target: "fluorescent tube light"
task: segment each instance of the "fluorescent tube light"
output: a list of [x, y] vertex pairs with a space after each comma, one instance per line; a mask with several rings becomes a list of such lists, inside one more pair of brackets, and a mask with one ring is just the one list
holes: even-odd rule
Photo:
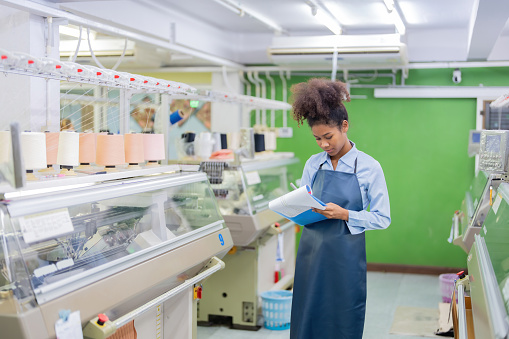
[[389, 13], [391, 13], [394, 9], [394, 1], [392, 0], [384, 0], [384, 4], [385, 4]]
[[[79, 38], [80, 34], [80, 33], [79, 29], [67, 26], [59, 26], [59, 34], [65, 35], [70, 37]], [[81, 38], [83, 39], [81, 40], [87, 40], [87, 38], [86, 29], [83, 29]], [[93, 31], [90, 31], [90, 39], [93, 40], [95, 39], [97, 33]]]
[[406, 28], [399, 14], [395, 9], [391, 14], [390, 12], [390, 14], [398, 32], [399, 33], [404, 36], [406, 32]]
[[335, 34], [338, 35], [342, 34], [342, 29], [339, 23], [334, 15], [332, 15], [330, 11], [324, 6], [320, 0], [307, 0], [306, 3], [311, 7], [311, 13], [319, 22], [325, 26]]
[[391, 18], [399, 34], [404, 35], [405, 35], [406, 31], [406, 28], [397, 9], [396, 10], [394, 0], [384, 0], [384, 3]]
[[342, 29], [335, 19], [330, 16], [330, 15], [320, 8], [321, 9], [318, 9], [316, 14], [315, 17], [321, 23], [324, 25], [335, 34], [339, 36], [342, 32]]
[[238, 15], [242, 17], [242, 16], [247, 15], [258, 21], [262, 23], [276, 32], [285, 34], [287, 33], [281, 26], [257, 12], [250, 9], [238, 3], [233, 0], [212, 0], [215, 2], [230, 10]]

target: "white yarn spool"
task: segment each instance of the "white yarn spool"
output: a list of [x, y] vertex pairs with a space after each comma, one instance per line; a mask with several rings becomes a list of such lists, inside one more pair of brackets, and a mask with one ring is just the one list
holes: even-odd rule
[[275, 151], [277, 147], [277, 140], [276, 133], [272, 131], [271, 131], [263, 133], [265, 134], [265, 149], [268, 151]]
[[24, 163], [26, 170], [32, 170], [45, 168], [47, 167], [46, 156], [46, 137], [44, 133], [38, 132], [21, 132], [21, 144]]
[[228, 134], [227, 137], [228, 148], [232, 150], [236, 150], [236, 149], [240, 148], [240, 132], [232, 132]]
[[11, 136], [11, 135], [10, 131], [0, 131], [0, 163], [4, 163], [11, 162], [12, 155]]
[[79, 165], [79, 133], [71, 131], [64, 131], [60, 133], [57, 160], [57, 164], [63, 166], [75, 166]]
[[217, 152], [215, 151], [221, 150], [221, 134], [217, 132], [213, 132], [212, 134], [212, 138], [214, 142], [213, 144], [212, 151], [213, 152]]

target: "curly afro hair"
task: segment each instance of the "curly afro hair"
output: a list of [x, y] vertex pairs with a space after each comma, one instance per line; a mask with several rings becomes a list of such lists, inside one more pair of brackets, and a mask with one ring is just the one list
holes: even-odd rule
[[331, 126], [340, 126], [344, 120], [348, 121], [348, 115], [345, 107], [343, 104], [344, 101], [350, 102], [350, 97], [345, 83], [338, 81], [333, 81], [322, 78], [312, 78], [306, 82], [295, 84], [290, 88], [294, 98], [293, 107], [293, 118], [297, 121], [299, 126], [306, 120], [310, 127], [319, 124], [325, 124]]

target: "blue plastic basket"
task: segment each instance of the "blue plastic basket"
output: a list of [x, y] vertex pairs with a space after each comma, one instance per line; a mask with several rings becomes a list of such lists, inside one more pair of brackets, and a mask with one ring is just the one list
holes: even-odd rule
[[280, 291], [269, 291], [261, 293], [262, 303], [262, 312], [264, 319], [264, 325], [267, 329], [274, 330], [285, 330], [290, 328], [292, 298], [293, 294], [291, 291], [282, 290]]

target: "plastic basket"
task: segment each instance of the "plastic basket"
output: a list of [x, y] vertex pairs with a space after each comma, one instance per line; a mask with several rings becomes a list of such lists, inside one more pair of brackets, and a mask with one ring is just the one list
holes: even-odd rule
[[293, 294], [291, 291], [282, 290], [280, 291], [269, 291], [261, 293], [262, 303], [262, 312], [264, 319], [264, 325], [267, 329], [274, 330], [285, 330], [290, 328], [292, 298]]
[[451, 298], [455, 285], [454, 281], [457, 279], [457, 275], [453, 273], [448, 273], [450, 274], [441, 274], [439, 277], [440, 288], [443, 302], [446, 303], [451, 303]]

